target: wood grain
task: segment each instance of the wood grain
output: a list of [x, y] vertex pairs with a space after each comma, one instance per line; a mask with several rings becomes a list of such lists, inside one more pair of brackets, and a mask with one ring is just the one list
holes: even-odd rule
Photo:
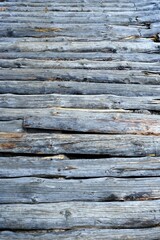
[[74, 230], [56, 232], [54, 231], [47, 232], [49, 231], [35, 231], [29, 232], [25, 231], [24, 233], [22, 232], [18, 232], [4, 231], [0, 232], [0, 234], [1, 240], [19, 240], [23, 239], [32, 240], [54, 240], [52, 239], [61, 240], [77, 240], [75, 239], [82, 240], [126, 240], [130, 239], [135, 240], [139, 239], [144, 240], [153, 240], [158, 239], [160, 235], [160, 231], [159, 227], [154, 227], [156, 228], [142, 229], [115, 229], [117, 230], [111, 229], [90, 229]]
[[130, 135], [131, 134], [123, 135], [85, 134], [60, 134], [54, 133], [50, 134], [44, 133], [29, 134], [25, 133], [0, 133], [0, 152], [7, 153], [44, 154], [82, 154], [97, 155], [120, 156], [133, 157], [154, 155], [155, 156], [160, 156], [160, 140], [159, 136]]
[[72, 202], [65, 203], [65, 202], [60, 203], [36, 204], [4, 204], [0, 206], [1, 215], [0, 224], [0, 228], [3, 229], [13, 230], [14, 229], [24, 230], [59, 229], [71, 229], [77, 227], [89, 227], [114, 228], [146, 228], [159, 226], [160, 220], [160, 216], [159, 212], [160, 208], [160, 201], [158, 200], [151, 201], [117, 202], [102, 203]]
[[148, 157], [132, 158], [99, 158], [95, 159], [95, 156], [91, 159], [86, 159], [85, 157], [80, 159], [68, 159], [63, 155], [57, 155], [59, 156], [41, 157], [28, 157], [24, 156], [16, 157], [0, 157], [0, 178], [23, 177], [44, 177], [52, 178], [56, 177], [73, 178], [82, 178], [115, 177], [160, 177], [160, 170], [159, 168], [160, 158], [153, 155]]
[[128, 201], [139, 200], [149, 200], [160, 199], [160, 178], [145, 178], [141, 179], [137, 178], [130, 179], [108, 178], [104, 178], [80, 180], [51, 179], [37, 178], [29, 177], [31, 178], [24, 178], [20, 177], [22, 178], [3, 179], [0, 180], [0, 204], [9, 203], [11, 204], [16, 203], [31, 203], [35, 204], [43, 203], [47, 203], [75, 201], [89, 201], [94, 202], [121, 201], [130, 200]]

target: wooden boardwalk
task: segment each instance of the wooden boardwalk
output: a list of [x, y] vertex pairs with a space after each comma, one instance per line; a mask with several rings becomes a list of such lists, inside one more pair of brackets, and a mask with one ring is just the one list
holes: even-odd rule
[[160, 240], [160, 33], [160, 0], [154, 0], [45, 0], [5, 0], [0, 0], [0, 7], [0, 185], [0, 240], [133, 240]]

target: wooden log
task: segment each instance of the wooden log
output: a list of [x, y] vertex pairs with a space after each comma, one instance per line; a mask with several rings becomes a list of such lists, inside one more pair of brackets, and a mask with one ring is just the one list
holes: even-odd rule
[[[101, 12], [102, 10], [106, 12], [107, 11], [119, 12], [132, 11], [148, 11], [157, 10], [158, 6], [159, 7], [158, 3], [156, 4], [150, 4], [139, 7], [139, 8], [134, 5], [133, 2], [128, 4], [130, 4], [133, 6], [127, 6], [126, 3], [122, 5], [122, 2], [120, 5], [110, 6], [100, 5], [95, 4], [98, 2], [94, 2], [94, 4], [90, 4], [92, 3], [86, 4], [86, 3], [79, 6], [76, 4], [72, 5], [71, 2], [68, 6], [62, 5], [58, 5], [56, 4], [52, 6], [53, 5], [47, 5], [47, 10], [50, 11], [54, 11], [73, 12]], [[3, 4], [3, 8], [4, 7], [8, 8], [6, 10], [7, 12], [14, 11], [23, 12], [28, 11], [32, 12], [39, 11], [44, 11], [45, 14], [45, 11], [46, 5], [44, 6], [39, 5], [35, 7], [33, 6], [28, 6], [28, 4], [22, 6], [22, 2], [20, 6], [15, 5], [7, 6], [7, 4]]]
[[159, 226], [154, 228], [138, 229], [115, 229], [117, 230], [111, 229], [88, 229], [63, 231], [57, 232], [53, 231], [47, 232], [49, 231], [34, 231], [30, 232], [30, 231], [23, 232], [17, 231], [19, 232], [4, 231], [0, 232], [0, 236], [1, 240], [20, 240], [24, 239], [24, 240], [28, 239], [37, 240], [54, 240], [52, 239], [61, 240], [77, 240], [75, 239], [82, 240], [125, 240], [130, 239], [135, 240], [139, 239], [144, 240], [152, 240], [159, 239], [160, 235], [160, 230]]
[[[46, 42], [46, 38], [44, 38], [44, 34], [42, 31], [43, 35], [43, 39], [38, 41], [34, 42], [26, 42], [16, 39], [18, 40], [6, 42], [1, 43], [0, 47], [0, 51], [3, 52], [9, 51], [24, 52], [37, 52], [54, 51], [59, 53], [60, 52], [77, 52], [83, 52], [91, 52], [120, 53], [124, 52], [125, 53], [140, 53], [159, 53], [160, 51], [159, 46], [160, 48], [160, 43], [156, 43], [147, 39], [145, 39], [145, 43], [144, 45], [144, 41], [134, 41], [136, 42], [130, 41], [98, 41], [99, 42], [94, 41], [90, 41], [90, 44], [88, 44], [88, 41], [84, 42], [60, 42]], [[85, 34], [84, 37], [86, 37]]]
[[160, 116], [156, 115], [151, 115], [128, 113], [109, 113], [102, 110], [92, 110], [86, 109], [82, 110], [78, 109], [63, 109], [58, 110], [57, 108], [57, 112], [53, 113], [44, 113], [40, 116], [34, 116], [26, 117], [23, 122], [23, 128], [42, 129], [46, 129], [63, 131], [82, 132], [100, 133], [119, 134], [141, 134], [145, 135], [149, 134], [156, 135], [160, 134]]
[[[0, 109], [1, 113], [0, 117], [0, 121], [9, 121], [23, 119], [25, 118], [23, 117], [27, 117], [35, 115], [41, 117], [42, 117], [43, 114], [49, 114], [49, 116], [54, 115], [52, 114], [57, 114], [57, 111], [61, 108], [53, 108], [43, 109], [45, 108], [29, 109], [25, 108], [19, 109], [21, 108], [13, 109], [6, 109], [2, 108], [4, 109]], [[130, 112], [129, 110], [117, 109], [107, 109], [102, 111], [109, 113], [113, 112], [115, 113]]]
[[36, 108], [34, 109], [43, 108], [50, 108], [57, 107], [68, 108], [91, 109], [114, 109], [137, 110], [145, 110], [160, 111], [160, 100], [156, 97], [130, 97], [110, 95], [74, 95], [52, 94], [29, 95], [0, 94], [0, 108], [19, 108], [23, 109], [28, 108], [26, 109]]
[[[79, 52], [60, 52], [46, 51], [42, 53], [43, 52], [15, 52], [11, 51], [13, 52], [0, 52], [0, 55], [1, 59], [16, 59], [20, 61], [22, 60], [21, 58], [31, 59], [46, 60], [73, 60], [85, 59], [89, 60], [110, 61], [126, 61], [150, 63], [154, 63], [159, 62], [159, 55], [155, 53], [140, 53], [139, 51], [138, 55], [136, 52], [132, 53], [127, 53], [123, 52], [115, 53], [109, 52], [111, 53], [97, 52], [83, 52], [85, 53]], [[75, 38], [61, 38], [57, 37], [59, 38], [54, 38], [53, 42], [54, 41], [57, 42], [57, 41], [61, 42], [62, 41], [75, 41]], [[23, 41], [30, 42], [28, 41], [33, 42], [39, 41], [39, 38], [24, 38]], [[3, 38], [3, 41], [8, 42], [6, 41], [10, 41], [10, 38]], [[48, 38], [45, 40], [49, 41], [52, 39]], [[12, 40], [14, 41], [13, 37]]]
[[89, 201], [93, 202], [122, 201], [127, 200], [131, 201], [136, 200], [149, 200], [160, 199], [160, 178], [142, 178], [127, 179], [111, 178], [104, 178], [81, 180], [73, 180], [53, 179], [35, 178], [31, 177], [24, 178], [20, 178], [4, 179], [0, 179], [0, 204], [12, 203], [35, 203], [33, 204], [46, 203], [76, 201]]
[[14, 120], [12, 121], [1, 121], [0, 124], [0, 132], [11, 132], [9, 133], [14, 132], [24, 132], [23, 128], [22, 127], [22, 120]]
[[49, 94], [53, 93], [62, 94], [90, 95], [109, 94], [122, 96], [133, 97], [147, 96], [151, 96], [158, 97], [154, 100], [158, 100], [160, 95], [160, 86], [158, 85], [153, 85], [121, 84], [117, 84], [97, 83], [81, 82], [69, 81], [33, 81], [29, 80], [31, 81], [1, 81], [0, 88], [0, 93], [3, 94], [8, 93], [29, 95], [34, 94]]
[[134, 157], [154, 155], [155, 156], [160, 156], [160, 140], [159, 136], [127, 135], [115, 135], [81, 134], [50, 134], [42, 133], [36, 134], [14, 133], [10, 134], [6, 133], [0, 133], [0, 152], [5, 153], [10, 153], [41, 154], [78, 154], [85, 155], [83, 154], [94, 155], [98, 155], [119, 156]]
[[19, 177], [46, 177], [50, 178], [57, 177], [74, 178], [113, 177], [160, 177], [160, 171], [159, 167], [160, 157], [152, 157], [130, 158], [104, 158], [94, 159], [96, 158], [88, 159], [85, 158], [81, 159], [67, 159], [66, 156], [60, 155], [59, 156], [43, 157], [28, 157], [24, 156], [18, 157], [0, 157], [0, 178]]
[[21, 230], [62, 229], [69, 229], [77, 227], [83, 228], [87, 226], [89, 228], [93, 227], [112, 228], [144, 228], [155, 227], [159, 225], [160, 219], [159, 209], [160, 205], [160, 200], [155, 200], [153, 201], [149, 201], [117, 202], [102, 203], [72, 202], [36, 204], [4, 204], [0, 206], [1, 215], [0, 222], [0, 226], [1, 230], [4, 229], [12, 230], [15, 229]]
[[[103, 24], [69, 24], [51, 24], [45, 23], [41, 24], [35, 23], [30, 24], [30, 25], [23, 23], [18, 24], [14, 23], [12, 25], [4, 22], [0, 28], [0, 37], [41, 37], [48, 36], [46, 37], [63, 36], [70, 36], [78, 38], [82, 38], [83, 35], [87, 38], [94, 37], [96, 40], [96, 36], [101, 36], [102, 41], [103, 40], [117, 40], [125, 37], [132, 36], [140, 37], [140, 33], [138, 29], [138, 27], [132, 26], [118, 26]], [[145, 38], [145, 33], [144, 36]]]
[[138, 70], [149, 71], [154, 72], [159, 71], [159, 62], [149, 63], [122, 61], [98, 61], [94, 60], [88, 61], [90, 60], [85, 60], [69, 61], [71, 60], [66, 61], [58, 60], [60, 61], [48, 60], [40, 60], [22, 59], [18, 59], [12, 60], [8, 59], [6, 60], [2, 59], [1, 61], [0, 59], [0, 67], [3, 68], [30, 68], [34, 69], [38, 68], [43, 69], [62, 69], [66, 68], [71, 69], [95, 69], [100, 70], [98, 69], [107, 70], [116, 70], [120, 69], [125, 70]]
[[70, 81], [85, 82], [108, 83], [116, 83], [145, 84], [143, 85], [151, 84], [155, 85], [159, 83], [160, 81], [160, 76], [159, 71], [154, 72], [154, 71], [137, 71], [132, 70], [128, 71], [124, 70], [99, 70], [77, 69], [38, 69], [40, 68], [32, 69], [22, 69], [19, 68], [15, 69], [8, 69], [6, 72], [6, 69], [0, 69], [0, 81], [10, 80], [11, 81], [15, 80], [20, 81], [53, 81], [57, 80]]

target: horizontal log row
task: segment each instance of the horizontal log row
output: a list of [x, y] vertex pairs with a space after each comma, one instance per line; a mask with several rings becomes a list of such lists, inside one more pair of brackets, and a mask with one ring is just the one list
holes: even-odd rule
[[96, 155], [121, 156], [127, 157], [152, 156], [160, 156], [160, 140], [159, 136], [154, 136], [132, 135], [116, 135], [82, 134], [61, 134], [51, 133], [53, 134], [41, 133], [32, 134], [24, 133], [0, 133], [0, 152], [3, 153], [31, 154], [78, 154], [82, 155], [86, 154], [91, 155]]
[[[46, 109], [42, 108], [38, 108], [32, 109], [33, 108], [24, 109], [26, 108], [18, 109], [14, 109], [2, 108], [1, 110], [0, 108], [1, 113], [0, 117], [0, 121], [7, 121], [18, 120], [22, 119], [22, 121], [25, 117], [36, 116], [42, 117], [44, 115], [42, 114], [47, 114], [48, 116], [49, 117], [57, 114], [59, 110], [62, 110], [59, 108], [50, 108]], [[107, 109], [102, 111], [105, 113], [121, 113], [130, 112], [129, 110], [117, 109]]]
[[83, 69], [38, 69], [40, 68], [32, 69], [23, 69], [17, 68], [15, 69], [8, 69], [6, 72], [6, 69], [0, 69], [0, 81], [10, 80], [11, 81], [15, 80], [24, 81], [53, 81], [57, 80], [70, 81], [85, 82], [108, 83], [125, 83], [138, 84], [142, 84], [146, 85], [149, 84], [158, 85], [160, 81], [160, 71], [146, 71], [127, 70], [129, 71], [123, 70], [99, 70], [91, 69], [93, 70]]
[[0, 204], [9, 203], [11, 204], [16, 203], [31, 203], [35, 204], [42, 203], [66, 202], [71, 201], [78, 201], [105, 202], [110, 201], [139, 200], [149, 200], [160, 199], [160, 178], [144, 178], [125, 179], [107, 178], [103, 178], [83, 180], [72, 180], [54, 179], [34, 178], [32, 177], [28, 178], [24, 178], [20, 178], [4, 179], [0, 179]]
[[[66, 23], [70, 24], [72, 23], [79, 24], [83, 24], [90, 23], [94, 24], [96, 23], [101, 24], [107, 22], [108, 24], [125, 25], [136, 25], [140, 26], [143, 25], [147, 25], [147, 21], [150, 23], [154, 23], [159, 21], [160, 18], [158, 14], [156, 14], [152, 16], [140, 16], [140, 14], [138, 14], [138, 19], [134, 16], [129, 17], [124, 14], [124, 16], [120, 15], [116, 17], [113, 15], [106, 13], [102, 13], [102, 15], [95, 13], [93, 17], [93, 13], [88, 14], [87, 12], [86, 16], [81, 15], [83, 16], [76, 17], [78, 16], [73, 16], [71, 17], [66, 14], [66, 17], [54, 16], [52, 13], [52, 19], [50, 16], [51, 14], [43, 15], [43, 23], [47, 23], [62, 24]], [[20, 13], [19, 14], [15, 12], [10, 14], [11, 13], [9, 13], [5, 15], [3, 11], [0, 17], [0, 22], [5, 23], [13, 23], [11, 24], [18, 23], [28, 23], [28, 18], [24, 16]], [[33, 23], [41, 23], [41, 18], [39, 13], [38, 17], [34, 16], [30, 16], [30, 21]]]
[[76, 54], [79, 52], [85, 53], [86, 52], [96, 52], [115, 53], [119, 53], [123, 52], [128, 53], [159, 53], [160, 51], [160, 43], [156, 43], [152, 41], [149, 40], [133, 42], [125, 41], [120, 42], [118, 41], [114, 42], [110, 41], [100, 41], [102, 42], [90, 41], [89, 45], [87, 41], [79, 42], [47, 42], [46, 39], [47, 38], [39, 39], [39, 43], [38, 41], [29, 42], [21, 41], [21, 40], [17, 38], [13, 38], [12, 42], [11, 40], [10, 42], [9, 38], [7, 42], [1, 42], [0, 49], [1, 52], [11, 51], [22, 52], [43, 52], [47, 51], [62, 52], [76, 52]]
[[61, 240], [77, 240], [75, 239], [82, 240], [125, 240], [130, 239], [135, 240], [139, 239], [144, 240], [152, 240], [159, 239], [160, 235], [160, 230], [159, 226], [154, 228], [144, 229], [115, 229], [117, 230], [109, 229], [87, 229], [67, 231], [59, 231], [61, 232], [53, 231], [48, 232], [42, 231], [22, 232], [18, 232], [4, 231], [0, 232], [0, 236], [1, 240], [22, 240], [20, 239], [29, 240], [54, 240], [52, 239]]
[[96, 133], [119, 134], [129, 134], [156, 135], [160, 135], [160, 117], [157, 115], [144, 114], [134, 113], [130, 113], [124, 110], [119, 109], [115, 110], [113, 109], [105, 110], [75, 109], [67, 109], [56, 108], [52, 109], [16, 109], [2, 109], [2, 114], [0, 117], [1, 123], [0, 132], [23, 132], [22, 125], [22, 121], [17, 119], [23, 119], [23, 129], [39, 129], [61, 131], [77, 132]]
[[159, 66], [159, 62], [149, 63], [136, 62], [122, 61], [97, 61], [81, 60], [73, 61], [67, 60], [69, 61], [65, 61], [41, 60], [22, 59], [8, 60], [0, 59], [0, 67], [3, 68], [27, 68], [54, 69], [58, 69], [62, 68], [62, 69], [66, 68], [75, 69], [95, 69], [99, 70], [100, 69], [105, 70], [103, 69], [110, 70], [110, 69], [115, 70], [119, 69], [126, 70], [142, 70], [154, 72], [159, 71], [160, 67]]
[[[77, 6], [90, 6], [90, 4], [92, 8], [91, 1], [84, 1], [86, 2], [80, 1], [76, 1], [76, 3], [71, 1], [69, 2], [62, 1], [60, 2], [55, 2], [55, 3], [47, 1], [47, 3], [41, 2], [34, 2], [34, 3], [29, 1], [25, 2], [20, 1], [22, 2], [17, 1], [16, 4], [17, 7], [33, 7], [31, 8], [42, 7], [49, 7], [66, 6], [73, 7], [73, 8]], [[140, 7], [146, 5], [144, 6], [153, 5], [158, 5], [158, 1], [149, 1], [135, 2], [135, 5], [133, 1], [123, 1], [118, 3], [109, 1], [110, 2], [104, 1], [101, 2], [93, 1], [94, 5], [92, 6], [97, 6], [97, 8], [102, 7], [113, 7], [117, 8], [118, 7], [122, 9], [123, 11], [123, 7], [127, 7], [132, 10], [132, 8]], [[15, 2], [7, 1], [3, 2], [2, 0], [1, 5], [2, 6], [7, 6], [5, 7], [15, 6]]]
[[160, 222], [160, 201], [158, 200], [150, 201], [140, 201], [113, 203], [115, 202], [103, 203], [72, 202], [64, 203], [66, 202], [61, 203], [29, 204], [2, 204], [0, 207], [1, 216], [0, 221], [0, 228], [3, 229], [13, 230], [14, 229], [24, 230], [59, 229], [69, 229], [77, 227], [83, 228], [87, 226], [89, 227], [116, 228], [141, 228], [154, 227], [159, 226]]
[[[101, 37], [101, 40], [115, 40], [127, 37], [133, 35], [140, 38], [140, 34], [137, 28], [132, 27], [120, 26], [95, 26], [91, 24], [87, 26], [83, 25], [78, 25], [74, 24], [73, 26], [67, 24], [66, 26], [61, 24], [56, 25], [50, 24], [37, 24], [35, 25], [17, 24], [12, 25], [3, 23], [3, 24], [0, 28], [0, 37], [41, 37], [45, 36], [47, 37], [62, 36], [75, 37], [78, 39], [83, 39], [83, 35], [87, 38], [93, 38], [93, 36], [95, 40], [97, 35]], [[154, 29], [147, 29], [146, 32], [143, 32], [143, 37], [147, 37], [152, 35], [153, 33], [157, 35], [157, 28], [152, 28]]]
[[[160, 111], [160, 100], [158, 96], [153, 97], [149, 96], [141, 97], [130, 97], [114, 95], [74, 95], [52, 94], [28, 95], [3, 94], [0, 94], [0, 108], [12, 108], [19, 109], [19, 108], [23, 111], [22, 109], [26, 109], [51, 108], [55, 107], [60, 108], [74, 108], [76, 113], [76, 108], [81, 109], [96, 109], [103, 109], [107, 110], [108, 109], [112, 110], [115, 109], [120, 110], [118, 109], [131, 110], [143, 110], [156, 111]], [[154, 91], [154, 87], [149, 90]], [[118, 84], [117, 88], [120, 86]], [[127, 87], [126, 90], [127, 92]], [[160, 95], [160, 90], [159, 93]]]
[[[159, 169], [160, 157], [154, 157], [154, 153], [153, 156], [137, 158], [99, 158], [85, 159], [87, 158], [79, 159], [68, 159], [66, 156], [62, 155], [46, 157], [28, 157], [24, 156], [16, 157], [0, 157], [0, 178], [25, 177], [35, 177], [54, 178], [58, 177], [71, 178], [84, 178], [113, 177], [160, 177], [160, 167]], [[149, 180], [154, 180], [153, 178]], [[156, 186], [159, 187], [159, 185]]]
[[86, 109], [82, 110], [77, 110], [72, 109], [60, 110], [55, 111], [53, 113], [49, 111], [48, 113], [43, 112], [41, 115], [35, 116], [26, 117], [23, 122], [23, 127], [25, 128], [46, 129], [63, 131], [82, 132], [100, 133], [119, 134], [145, 134], [143, 135], [150, 134], [160, 134], [160, 116], [135, 114], [133, 113], [112, 113], [104, 112], [100, 110], [96, 111], [97, 110], [90, 110]]
[[132, 97], [148, 96], [152, 96], [156, 97], [155, 100], [158, 100], [160, 95], [160, 86], [158, 85], [150, 85], [132, 84], [128, 84], [96, 83], [87, 82], [65, 81], [34, 81], [30, 79], [31, 80], [25, 81], [1, 81], [0, 84], [0, 93], [3, 94], [9, 93], [26, 95], [43, 94], [49, 94], [54, 93], [61, 94], [88, 95], [110, 94], [114, 95]]
[[94, 5], [88, 4], [83, 4], [79, 6], [78, 6], [74, 4], [74, 7], [70, 5], [68, 6], [62, 6], [64, 5], [57, 6], [59, 5], [48, 6], [47, 4], [44, 6], [40, 6], [40, 5], [35, 7], [29, 6], [18, 6], [18, 7], [14, 5], [12, 6], [7, 6], [7, 4], [0, 5], [5, 8], [4, 10], [8, 12], [10, 11], [14, 11], [23, 12], [28, 11], [32, 12], [39, 11], [44, 11], [44, 13], [47, 11], [52, 11], [52, 12], [56, 11], [71, 12], [94, 12], [109, 11], [118, 12], [133, 11], [131, 12], [138, 11], [153, 11], [158, 9], [159, 11], [159, 3], [148, 4], [148, 5], [137, 7], [133, 4], [131, 8], [131, 6], [119, 5], [121, 6], [97, 6], [94, 1]]

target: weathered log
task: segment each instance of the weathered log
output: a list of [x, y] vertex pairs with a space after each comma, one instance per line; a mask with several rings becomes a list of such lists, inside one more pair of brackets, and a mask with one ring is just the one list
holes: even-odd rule
[[[39, 37], [43, 36], [44, 38], [44, 35], [48, 37], [61, 36], [70, 36], [78, 38], [77, 39], [81, 38], [84, 34], [86, 38], [94, 37], [96, 41], [96, 35], [101, 36], [102, 41], [103, 40], [116, 40], [130, 36], [140, 37], [140, 33], [138, 29], [138, 27], [130, 26], [118, 26], [103, 24], [69, 24], [54, 24], [43, 23], [39, 24], [34, 22], [29, 25], [24, 23], [17, 24], [15, 23], [12, 24], [4, 23], [0, 26], [0, 37]], [[145, 33], [141, 36], [145, 37]], [[152, 28], [151, 30], [147, 31], [151, 32]]]
[[117, 230], [109, 229], [88, 229], [64, 231], [49, 231], [51, 232], [45, 231], [32, 231], [27, 232], [27, 231], [23, 232], [17, 231], [19, 232], [4, 231], [0, 232], [0, 236], [1, 240], [23, 240], [21, 239], [28, 240], [54, 240], [52, 239], [61, 240], [77, 240], [75, 239], [82, 240], [126, 240], [130, 239], [135, 240], [139, 239], [144, 240], [152, 240], [159, 239], [160, 237], [160, 230], [159, 226], [154, 228], [138, 229], [115, 229]]
[[160, 199], [160, 178], [142, 178], [127, 179], [111, 178], [103, 178], [83, 180], [72, 180], [54, 179], [34, 178], [32, 177], [28, 178], [24, 178], [20, 178], [4, 179], [0, 179], [0, 204], [9, 203], [32, 203], [36, 204], [41, 203], [46, 203], [76, 201], [82, 201], [101, 202], [114, 201], [131, 200], [129, 201], [138, 200], [147, 200]]
[[92, 110], [86, 109], [82, 110], [78, 109], [64, 109], [60, 110], [56, 109], [58, 110], [52, 114], [49, 110], [49, 114], [43, 112], [41, 116], [34, 116], [26, 117], [23, 122], [23, 128], [47, 129], [64, 131], [83, 132], [99, 133], [120, 134], [150, 134], [154, 135], [160, 134], [160, 116], [156, 115], [151, 115], [128, 113], [109, 113], [102, 110]]
[[64, 68], [73, 69], [95, 69], [100, 70], [98, 69], [107, 70], [116, 70], [120, 69], [125, 70], [142, 70], [154, 72], [159, 71], [160, 67], [159, 66], [159, 62], [149, 63], [122, 61], [117, 61], [119, 62], [113, 61], [92, 61], [86, 60], [68, 61], [70, 60], [66, 61], [41, 60], [22, 59], [18, 59], [12, 60], [8, 59], [6, 60], [2, 59], [1, 61], [0, 59], [0, 67], [3, 68], [25, 68], [25, 69], [29, 68], [52, 69], [66, 69]]
[[80, 95], [80, 94], [84, 95], [87, 94], [91, 95], [106, 94], [111, 94], [115, 95], [132, 97], [149, 96], [154, 96], [159, 97], [155, 100], [158, 100], [160, 95], [160, 86], [158, 85], [148, 85], [126, 84], [119, 84], [93, 83], [85, 82], [63, 81], [33, 81], [29, 80], [31, 81], [1, 81], [0, 84], [0, 93], [5, 94], [3, 93], [25, 94], [23, 95], [38, 94], [48, 94], [52, 93], [65, 94], [76, 94]]
[[22, 127], [22, 120], [14, 120], [12, 121], [1, 121], [0, 124], [0, 132], [10, 132], [8, 133], [13, 132], [22, 132], [24, 131]]
[[15, 69], [8, 69], [6, 72], [6, 69], [1, 69], [0, 72], [0, 81], [8, 80], [13, 81], [13, 80], [26, 81], [53, 81], [57, 80], [70, 81], [85, 82], [108, 83], [124, 83], [141, 84], [148, 85], [146, 84], [151, 84], [155, 85], [159, 83], [160, 81], [160, 75], [159, 71], [154, 72], [154, 71], [137, 71], [132, 70], [128, 71], [124, 70], [99, 70], [77, 69], [38, 69], [40, 68], [32, 69], [22, 69], [19, 68]]
[[51, 108], [55, 107], [70, 108], [95, 109], [110, 109], [141, 110], [145, 110], [160, 111], [160, 101], [158, 97], [130, 97], [110, 95], [72, 95], [52, 94], [30, 95], [20, 95], [8, 94], [0, 95], [0, 108], [19, 108], [23, 109], [28, 108], [28, 109], [33, 108]]
[[47, 177], [51, 178], [56, 177], [75, 178], [104, 177], [152, 177], [160, 177], [160, 171], [159, 167], [160, 157], [123, 158], [113, 158], [85, 159], [66, 159], [66, 157], [62, 155], [57, 156], [45, 157], [25, 157], [27, 156], [19, 157], [0, 157], [0, 178], [19, 177], [30, 177], [28, 176], [37, 177]]
[[79, 134], [50, 134], [42, 133], [37, 134], [17, 133], [10, 134], [4, 133], [0, 133], [0, 152], [6, 153], [10, 153], [41, 154], [82, 154], [96, 155], [121, 156], [131, 156], [133, 157], [154, 155], [155, 156], [160, 156], [160, 140], [159, 136], [128, 135], [117, 135]]
[[87, 226], [90, 227], [117, 228], [141, 228], [154, 227], [159, 226], [160, 220], [159, 208], [160, 208], [160, 200], [149, 201], [117, 202], [102, 203], [72, 202], [36, 204], [2, 204], [0, 207], [1, 216], [0, 221], [0, 228], [3, 229], [13, 230], [14, 229], [22, 230], [47, 229], [69, 229], [77, 227], [81, 227], [82, 228]]
[[[20, 109], [21, 108], [13, 109], [15, 108], [10, 109], [4, 108], [2, 109], [0, 109], [1, 114], [0, 117], [0, 121], [10, 121], [15, 120], [24, 119], [24, 117], [34, 116], [35, 115], [41, 117], [44, 115], [42, 114], [48, 114], [50, 116], [54, 114], [57, 114], [57, 111], [61, 109], [59, 108], [50, 108], [46, 109], [42, 108], [32, 109], [33, 108], [28, 109], [24, 108]], [[108, 113], [114, 112], [112, 113], [121, 113], [130, 112], [132, 111], [120, 109], [106, 109], [102, 111]]]
[[[119, 53], [115, 53], [91, 52], [83, 52], [85, 53], [79, 52], [60, 52], [46, 51], [44, 52], [0, 52], [0, 55], [1, 59], [16, 59], [20, 61], [22, 57], [23, 58], [30, 59], [49, 60], [47, 59], [54, 60], [75, 60], [84, 59], [93, 60], [91, 59], [102, 61], [126, 61], [139, 62], [150, 63], [159, 62], [160, 58], [158, 54], [154, 53], [149, 52], [151, 53], [127, 53], [123, 52]], [[72, 38], [53, 38], [55, 39], [51, 41], [73, 41], [76, 39]], [[34, 41], [35, 43], [36, 39], [39, 41], [39, 38], [24, 38], [24, 41]], [[11, 38], [3, 38], [3, 41], [7, 41]], [[51, 38], [47, 38], [47, 41], [50, 41]], [[12, 40], [14, 40], [13, 37]]]
[[112, 41], [90, 41], [90, 44], [88, 44], [88, 41], [84, 42], [52, 42], [46, 42], [45, 38], [41, 39], [43, 40], [36, 41], [36, 45], [34, 42], [26, 42], [16, 39], [18, 40], [6, 42], [1, 43], [0, 47], [0, 51], [2, 52], [7, 51], [28, 52], [42, 52], [46, 51], [71, 52], [90, 52], [88, 51], [95, 52], [106, 52], [119, 53], [123, 52], [128, 53], [132, 53], [136, 52], [145, 53], [149, 52], [150, 53], [159, 53], [160, 51], [159, 46], [160, 48], [160, 43], [156, 43], [152, 41], [145, 39], [145, 43], [144, 45], [144, 41], [133, 42], [125, 41], [121, 42], [117, 41], [116, 42]]

